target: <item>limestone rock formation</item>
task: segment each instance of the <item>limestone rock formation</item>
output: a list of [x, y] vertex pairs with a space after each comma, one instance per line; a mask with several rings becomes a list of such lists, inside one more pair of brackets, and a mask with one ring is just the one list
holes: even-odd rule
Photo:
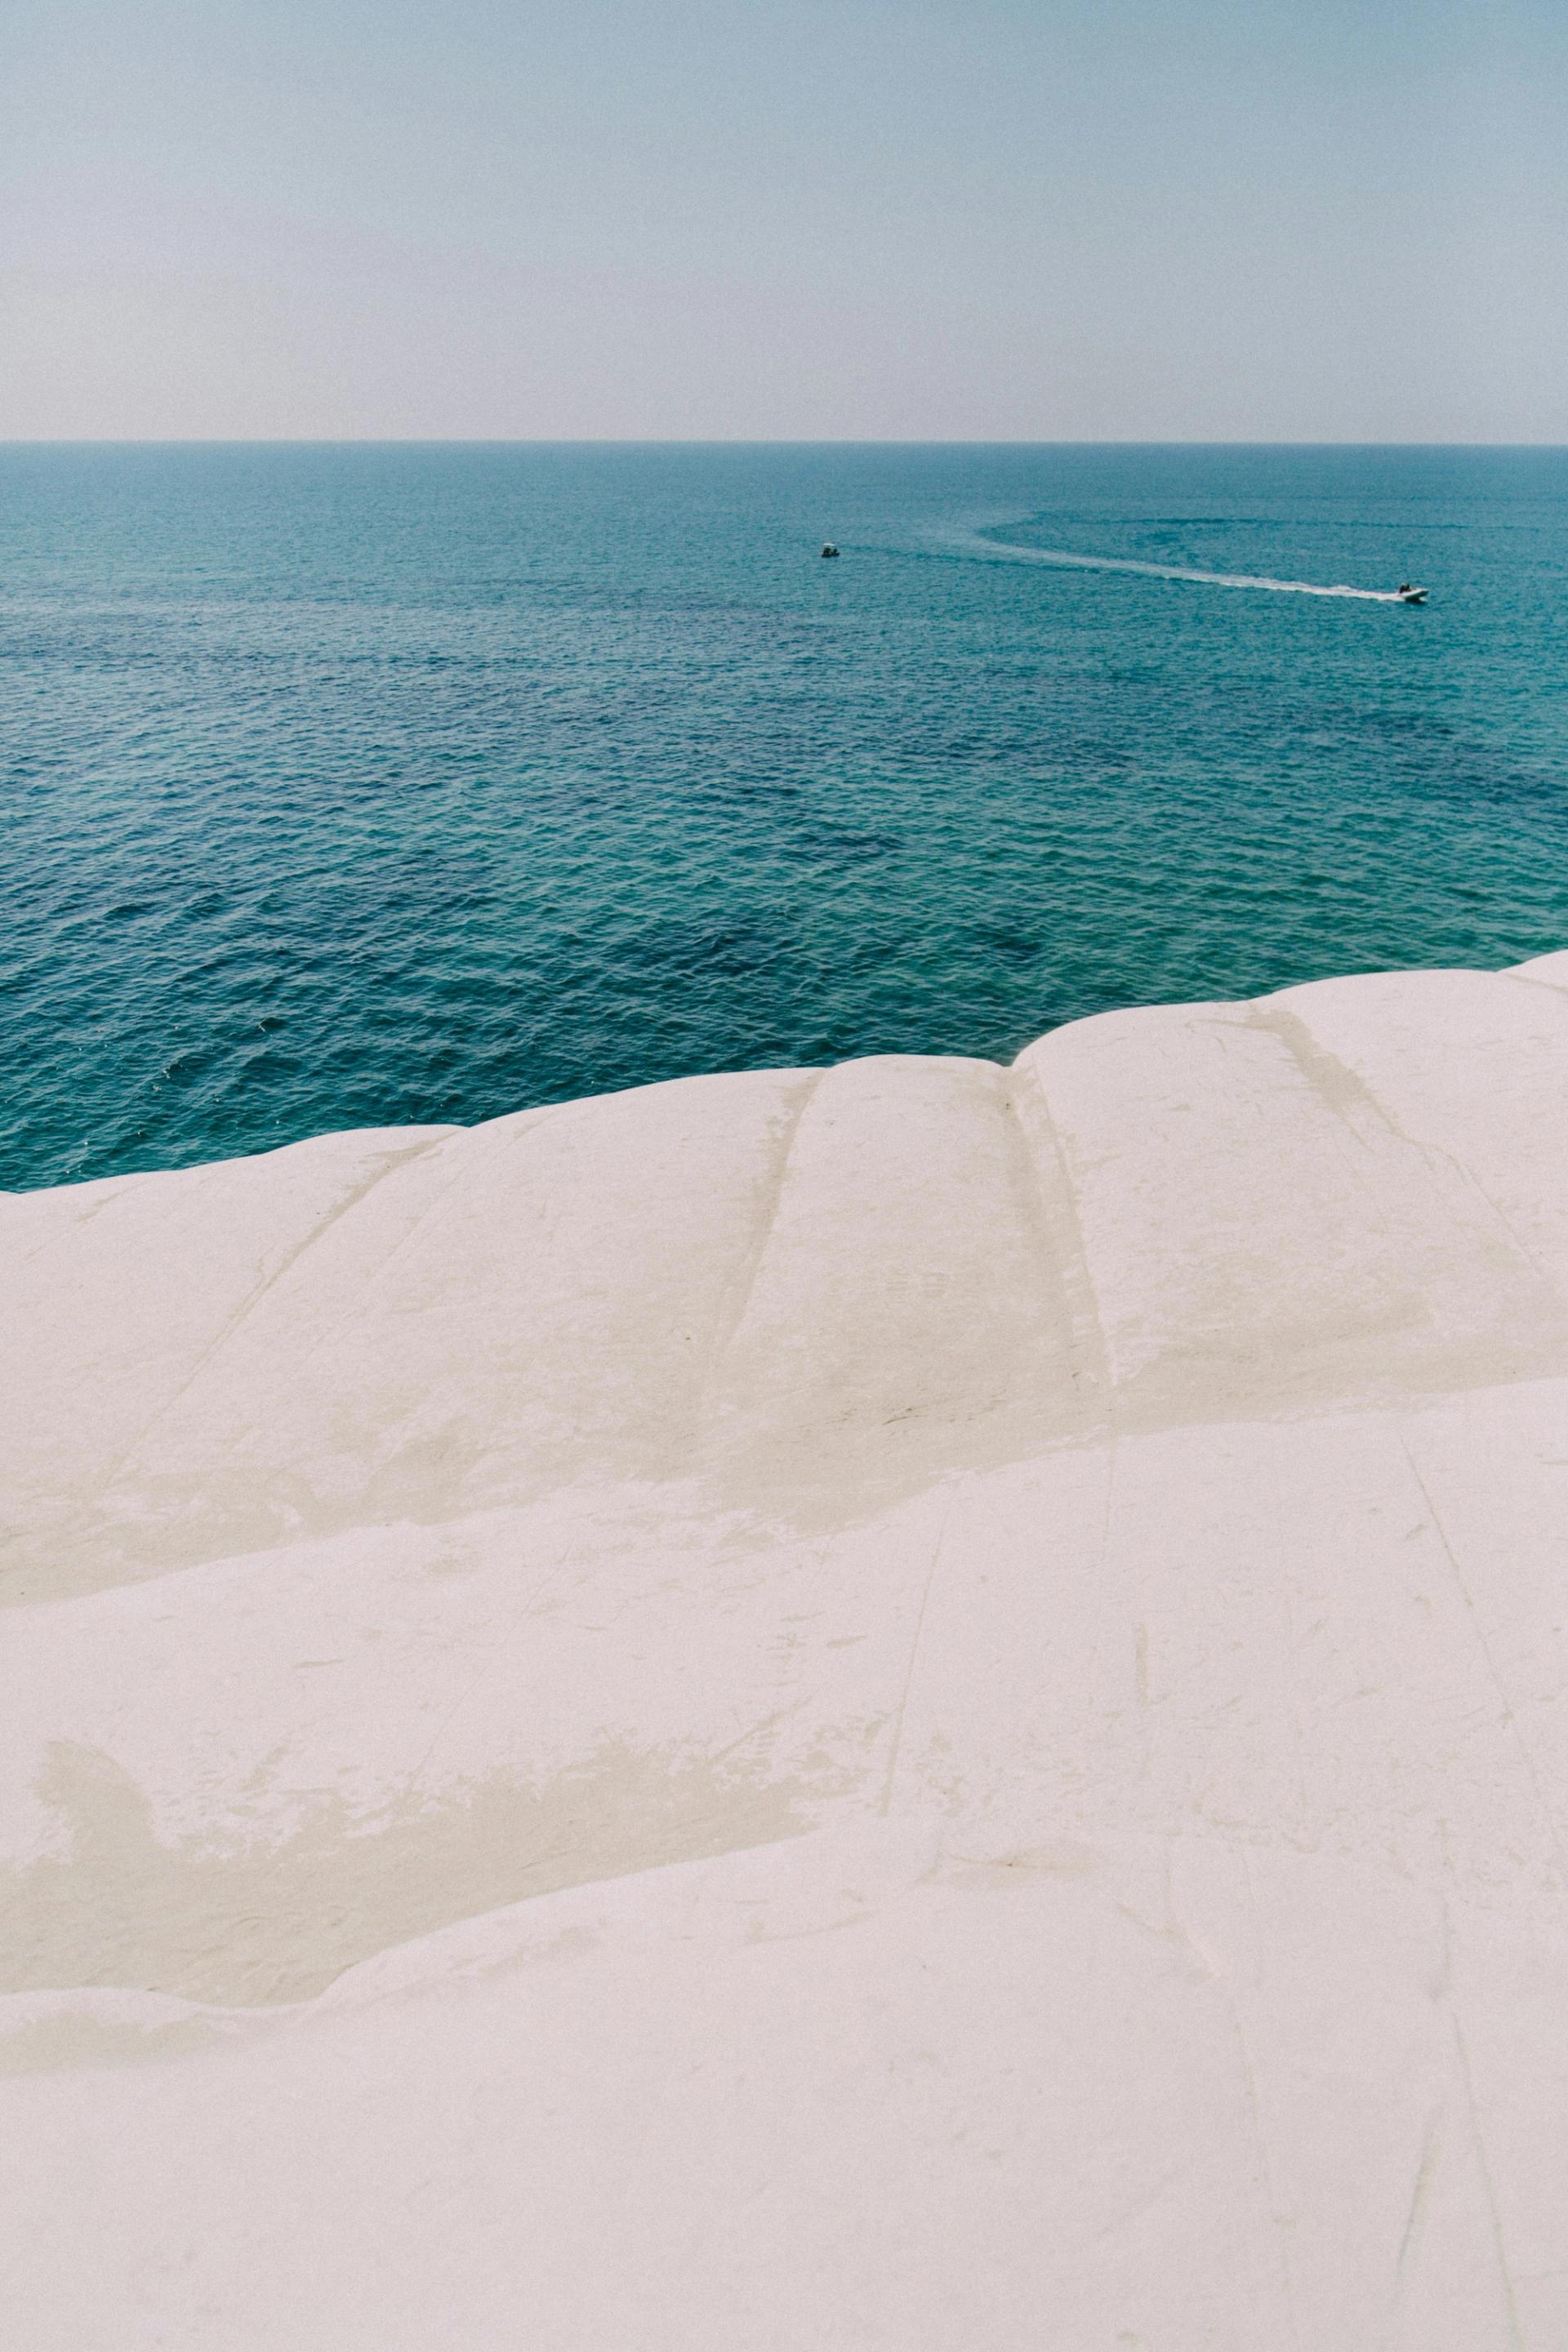
[[1394, 975], [1085, 1021], [1045, 1037], [1013, 1066], [912, 1057], [678, 1083], [458, 1129], [336, 1135], [255, 1160], [0, 1200], [0, 1255], [14, 1366], [5, 1424], [0, 2308], [26, 2352], [1558, 2352], [1568, 2320], [1568, 954], [1504, 972]]

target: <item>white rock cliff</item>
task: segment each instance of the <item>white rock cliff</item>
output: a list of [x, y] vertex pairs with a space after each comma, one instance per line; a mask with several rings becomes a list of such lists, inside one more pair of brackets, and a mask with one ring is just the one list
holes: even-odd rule
[[1568, 2327], [1568, 953], [1504, 972], [1395, 975], [1077, 1023], [1007, 1068], [918, 1057], [684, 1082], [455, 1129], [337, 1135], [256, 1160], [0, 1200], [0, 1253], [14, 1358], [5, 1449], [0, 2300], [26, 2352], [1562, 2352]]

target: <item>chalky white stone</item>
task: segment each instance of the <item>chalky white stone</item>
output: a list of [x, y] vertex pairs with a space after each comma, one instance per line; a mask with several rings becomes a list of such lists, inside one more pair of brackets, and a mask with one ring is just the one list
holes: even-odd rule
[[1562, 2352], [1568, 2326], [1568, 953], [1503, 972], [1389, 975], [1076, 1023], [1000, 1066], [921, 1057], [688, 1081], [454, 1129], [336, 1135], [255, 1160], [0, 1200], [0, 1258], [15, 1362], [5, 1428], [0, 2304], [26, 2352]]

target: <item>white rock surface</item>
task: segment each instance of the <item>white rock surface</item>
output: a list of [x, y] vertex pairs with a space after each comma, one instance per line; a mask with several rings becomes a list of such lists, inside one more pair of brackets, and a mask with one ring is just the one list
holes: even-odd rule
[[15, 1362], [5, 1428], [0, 2302], [25, 2352], [1562, 2352], [1568, 2325], [1568, 954], [1506, 972], [1397, 975], [1078, 1023], [1003, 1068], [926, 1058], [685, 1082], [455, 1129], [335, 1136], [257, 1160], [0, 1201], [0, 1252]]

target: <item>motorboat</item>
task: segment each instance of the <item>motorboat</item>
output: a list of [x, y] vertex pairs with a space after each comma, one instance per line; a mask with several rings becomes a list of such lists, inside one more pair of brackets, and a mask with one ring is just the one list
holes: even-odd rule
[[1427, 593], [1426, 589], [1407, 583], [1401, 583], [1395, 592], [1396, 600], [1405, 604], [1421, 605], [1426, 602]]
[[837, 559], [839, 555], [840, 551], [837, 544], [830, 542], [826, 542], [821, 549], [821, 555], [823, 559]]

